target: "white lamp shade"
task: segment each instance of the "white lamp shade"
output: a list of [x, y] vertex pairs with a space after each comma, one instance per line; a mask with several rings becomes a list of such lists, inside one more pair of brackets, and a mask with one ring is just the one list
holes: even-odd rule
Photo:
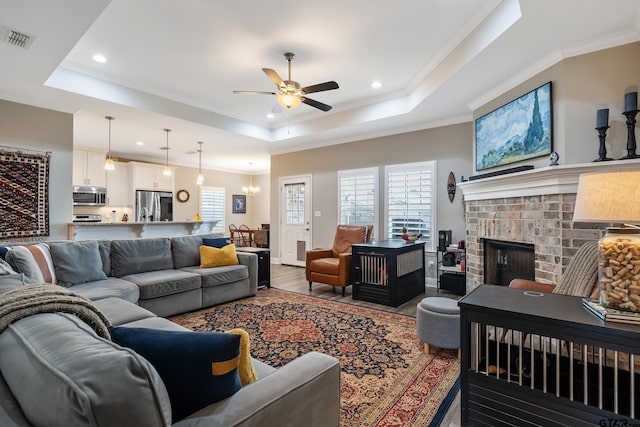
[[112, 158], [108, 158], [105, 160], [104, 169], [110, 171], [111, 171], [115, 169], [115, 167], [114, 162]]
[[573, 218], [574, 222], [630, 223], [640, 223], [640, 171], [625, 171], [619, 172], [588, 173], [580, 175]]

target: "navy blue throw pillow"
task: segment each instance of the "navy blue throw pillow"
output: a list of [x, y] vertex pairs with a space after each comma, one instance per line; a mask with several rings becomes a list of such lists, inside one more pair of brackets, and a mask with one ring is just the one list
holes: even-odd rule
[[9, 248], [4, 246], [0, 246], [0, 259], [5, 260], [6, 253], [8, 252]]
[[203, 238], [203, 245], [211, 247], [220, 248], [221, 248], [229, 244], [229, 239], [227, 238], [221, 237], [223, 238]]
[[172, 407], [172, 419], [174, 423], [213, 403], [229, 397], [242, 387], [238, 372], [238, 367], [240, 356], [240, 335], [228, 333], [214, 332], [172, 331], [154, 329], [113, 326], [110, 330], [112, 341], [124, 347], [128, 347], [149, 361], [158, 372], [166, 387]]

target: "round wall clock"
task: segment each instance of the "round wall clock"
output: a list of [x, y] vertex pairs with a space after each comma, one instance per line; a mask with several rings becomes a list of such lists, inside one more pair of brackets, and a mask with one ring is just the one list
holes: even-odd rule
[[188, 201], [190, 197], [190, 195], [188, 191], [184, 189], [180, 189], [176, 194], [176, 197], [179, 202], [183, 203]]

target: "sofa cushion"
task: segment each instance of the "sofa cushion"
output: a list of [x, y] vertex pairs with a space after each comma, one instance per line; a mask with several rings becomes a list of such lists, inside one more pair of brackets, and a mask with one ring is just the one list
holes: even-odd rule
[[233, 265], [237, 265], [239, 262], [236, 254], [235, 245], [230, 244], [220, 248], [210, 247], [204, 245], [200, 246], [200, 268], [206, 268]]
[[227, 284], [239, 281], [249, 277], [249, 269], [244, 265], [231, 265], [233, 266], [214, 267], [210, 268], [188, 267], [180, 270], [196, 274], [201, 275], [201, 286], [202, 288]]
[[111, 276], [111, 240], [98, 240], [100, 256], [102, 261], [102, 269], [106, 276]]
[[200, 289], [201, 285], [200, 277], [195, 274], [180, 270], [175, 270], [154, 271], [123, 276], [122, 279], [134, 283], [138, 286], [140, 293], [139, 299], [151, 299], [185, 292], [191, 290]]
[[49, 246], [45, 243], [40, 243], [32, 245], [16, 246], [6, 253], [6, 260], [19, 272], [24, 273], [26, 283], [31, 284], [51, 283], [56, 284], [56, 278], [55, 271], [51, 257]]
[[78, 284], [106, 279], [106, 276], [102, 269], [102, 260], [100, 256], [98, 241], [65, 242], [54, 242], [50, 244], [50, 250], [51, 256], [55, 269], [57, 280], [59, 285], [67, 287]]
[[155, 314], [135, 304], [119, 298], [110, 297], [95, 301], [94, 305], [105, 315], [112, 325], [117, 326], [143, 319], [155, 317], [157, 316]]
[[200, 257], [199, 248], [203, 243], [203, 239], [223, 238], [222, 233], [212, 233], [212, 234], [189, 236], [185, 236], [173, 237], [171, 240], [171, 245], [174, 267], [177, 269], [201, 264], [200, 263]]
[[120, 277], [132, 274], [153, 271], [164, 270], [173, 268], [173, 263], [171, 249], [171, 240], [168, 238], [150, 238], [148, 239], [135, 239], [113, 240], [111, 243], [111, 275], [115, 277]]
[[137, 303], [140, 297], [140, 289], [136, 284], [129, 281], [113, 277], [109, 277], [105, 279], [73, 286], [69, 289], [93, 301], [111, 297], [121, 298], [132, 303]]
[[170, 397], [174, 423], [210, 404], [221, 400], [233, 394], [241, 388], [238, 370], [240, 355], [240, 335], [216, 332], [171, 331], [120, 326], [111, 327], [111, 335], [114, 342], [130, 348], [151, 362], [162, 378]]
[[139, 355], [112, 342], [98, 337], [92, 329], [75, 316], [64, 313], [42, 313], [22, 319], [12, 324], [0, 336], [0, 368], [11, 391], [31, 425], [78, 426], [82, 425], [119, 426], [127, 425], [144, 426], [166, 426], [170, 424], [171, 410], [167, 392], [158, 373], [149, 362]]

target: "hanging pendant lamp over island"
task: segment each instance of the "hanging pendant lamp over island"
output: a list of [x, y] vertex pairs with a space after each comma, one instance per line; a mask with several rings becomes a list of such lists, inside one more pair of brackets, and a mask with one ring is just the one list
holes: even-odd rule
[[163, 129], [166, 133], [166, 148], [165, 146], [166, 154], [166, 162], [163, 173], [164, 176], [171, 176], [172, 174], [171, 167], [170, 169], [168, 161], [169, 143], [169, 133], [172, 129]]
[[108, 151], [104, 166], [104, 170], [111, 171], [115, 169], [114, 162], [111, 153], [111, 122], [115, 118], [111, 116], [105, 116], [105, 117], [108, 121]]
[[198, 152], [199, 160], [199, 166], [197, 179], [196, 184], [200, 186], [201, 185], [203, 185], [204, 181], [204, 177], [202, 171], [202, 146], [203, 142], [198, 140], [197, 144], [199, 144], [199, 147], [197, 151]]

